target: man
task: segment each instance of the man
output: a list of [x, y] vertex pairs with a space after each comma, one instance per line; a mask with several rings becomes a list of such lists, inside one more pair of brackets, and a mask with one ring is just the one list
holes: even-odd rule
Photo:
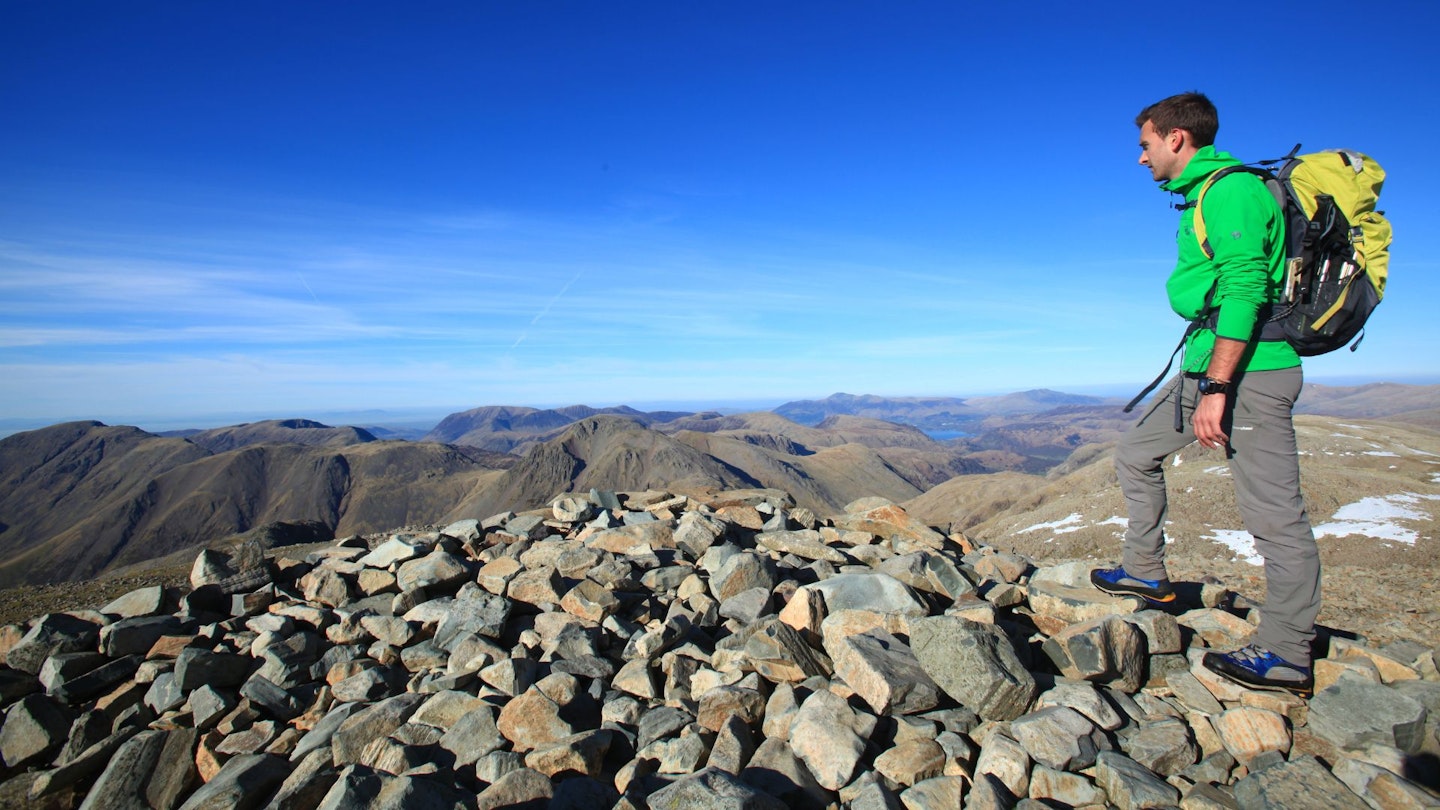
[[1320, 576], [1318, 552], [1300, 491], [1298, 456], [1291, 411], [1303, 385], [1299, 357], [1287, 341], [1261, 339], [1261, 329], [1283, 281], [1283, 222], [1279, 207], [1260, 179], [1244, 171], [1226, 175], [1205, 192], [1203, 218], [1214, 259], [1203, 252], [1194, 232], [1195, 199], [1212, 172], [1240, 163], [1212, 146], [1219, 124], [1215, 106], [1201, 93], [1182, 93], [1148, 106], [1139, 115], [1141, 163], [1164, 188], [1185, 198], [1178, 235], [1178, 261], [1166, 284], [1171, 308], [1187, 321], [1205, 320], [1185, 339], [1182, 372], [1165, 387], [1116, 449], [1116, 468], [1129, 513], [1121, 568], [1093, 570], [1092, 584], [1111, 594], [1135, 595], [1160, 604], [1175, 599], [1164, 564], [1166, 493], [1163, 469], [1165, 458], [1193, 441], [1227, 453], [1242, 518], [1265, 562], [1266, 594], [1261, 620], [1250, 645], [1230, 653], [1207, 653], [1203, 666], [1244, 685], [1309, 694], [1313, 687], [1310, 648], [1320, 601]]

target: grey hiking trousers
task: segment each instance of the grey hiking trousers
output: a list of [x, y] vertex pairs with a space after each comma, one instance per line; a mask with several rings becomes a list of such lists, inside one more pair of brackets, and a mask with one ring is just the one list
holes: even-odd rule
[[[1260, 623], [1252, 641], [1293, 664], [1310, 666], [1315, 619], [1320, 605], [1320, 569], [1318, 552], [1301, 493], [1297, 447], [1291, 412], [1304, 382], [1301, 367], [1246, 373], [1240, 377], [1223, 425], [1230, 441], [1226, 451], [1241, 516], [1265, 565], [1266, 591]], [[1129, 513], [1121, 563], [1130, 575], [1147, 579], [1166, 579], [1164, 526], [1167, 498], [1163, 467], [1167, 457], [1196, 440], [1191, 421], [1198, 397], [1197, 380], [1181, 373], [1156, 396], [1139, 422], [1126, 433], [1115, 453], [1116, 468]], [[1177, 396], [1182, 410], [1182, 431], [1174, 430], [1173, 415]]]

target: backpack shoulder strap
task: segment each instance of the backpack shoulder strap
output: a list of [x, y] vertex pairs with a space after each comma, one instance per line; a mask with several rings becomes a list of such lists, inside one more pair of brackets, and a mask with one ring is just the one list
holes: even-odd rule
[[1241, 172], [1255, 175], [1266, 181], [1273, 176], [1267, 170], [1244, 165], [1236, 165], [1222, 168], [1212, 173], [1202, 186], [1196, 198], [1193, 222], [1194, 232], [1200, 247], [1207, 259], [1214, 259], [1214, 251], [1208, 240], [1208, 234], [1203, 218], [1203, 202], [1208, 191], [1221, 179], [1232, 174]]

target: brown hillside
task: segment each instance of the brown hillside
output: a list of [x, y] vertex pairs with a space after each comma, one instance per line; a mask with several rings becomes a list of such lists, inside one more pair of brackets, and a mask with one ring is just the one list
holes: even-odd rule
[[468, 517], [482, 516], [508, 508], [533, 508], [543, 505], [561, 493], [595, 488], [613, 490], [643, 490], [668, 486], [676, 492], [714, 488], [754, 487], [755, 480], [684, 444], [623, 417], [606, 415], [578, 421], [556, 438], [533, 448], [526, 456], [489, 485], [461, 503], [453, 514]]
[[876, 451], [858, 444], [824, 447], [811, 454], [791, 455], [727, 433], [707, 434], [686, 431], [676, 435], [676, 439], [701, 452], [751, 476], [762, 486], [787, 492], [800, 505], [822, 514], [841, 511], [844, 504], [868, 495], [879, 495], [897, 501], [913, 497], [921, 491]]
[[678, 417], [678, 413], [664, 412], [653, 416], [626, 406], [596, 409], [582, 404], [558, 409], [542, 409], [514, 406], [487, 406], [449, 415], [424, 437], [425, 441], [471, 446], [499, 452], [512, 452], [555, 437], [577, 421], [601, 415], [622, 416], [643, 424]]
[[258, 444], [289, 444], [337, 447], [376, 441], [376, 437], [368, 431], [353, 427], [332, 427], [303, 418], [265, 421], [201, 431], [185, 436], [188, 440], [213, 452], [218, 453]]
[[[183, 439], [157, 437], [133, 427], [107, 426], [97, 422], [73, 422], [17, 434], [0, 440], [0, 582], [20, 582], [32, 573], [37, 582], [88, 576], [96, 567], [88, 564], [79, 571], [72, 570], [79, 552], [66, 553], [52, 546], [51, 540], [107, 505], [143, 503], [154, 479], [169, 470], [210, 457], [210, 452]], [[135, 519], [126, 506], [115, 515], [122, 524]]]
[[71, 423], [0, 440], [0, 525], [0, 583], [51, 582], [92, 577], [104, 571], [194, 547], [271, 522], [313, 520], [343, 531], [364, 531], [434, 519], [499, 472], [493, 459], [442, 445], [399, 442], [375, 442], [338, 448], [269, 443], [216, 454], [183, 439], [160, 438], [131, 427], [112, 428], [96, 423]]
[[[1440, 560], [1440, 432], [1394, 422], [1303, 416], [1296, 419], [1301, 455], [1302, 487], [1325, 567], [1326, 607], [1322, 608], [1321, 622], [1344, 627], [1355, 621], [1334, 611], [1367, 611], [1366, 625], [1383, 628], [1392, 637], [1433, 637], [1440, 620], [1440, 591], [1423, 585]], [[1125, 515], [1109, 449], [1083, 448], [1092, 461], [1054, 479], [1032, 478], [1037, 487], [1029, 493], [1018, 492], [1013, 505], [990, 516], [972, 515], [964, 504], [965, 479], [949, 482], [908, 503], [927, 522], [982, 520], [969, 525], [967, 533], [978, 541], [1026, 554], [1041, 562], [1083, 559], [1108, 562], [1118, 560]], [[1222, 455], [1192, 445], [1174, 456], [1165, 469], [1171, 496], [1167, 525], [1167, 556], [1173, 578], [1192, 581], [1207, 576], [1248, 584], [1250, 597], [1263, 602], [1263, 574], [1234, 502], [1233, 485]], [[944, 506], [952, 493], [954, 507]]]

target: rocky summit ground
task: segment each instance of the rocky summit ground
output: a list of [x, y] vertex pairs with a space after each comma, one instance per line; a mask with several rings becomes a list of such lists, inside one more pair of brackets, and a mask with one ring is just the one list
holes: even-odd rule
[[884, 498], [862, 499], [836, 515], [818, 516], [778, 490], [744, 490], [697, 498], [656, 491], [564, 497], [542, 509], [437, 527], [357, 536], [274, 554], [257, 542], [204, 551], [186, 567], [160, 567], [125, 581], [27, 590], [0, 631], [0, 807], [557, 808], [1141, 808], [1435, 807], [1440, 804], [1440, 678], [1433, 643], [1397, 635], [1371, 639], [1338, 616], [1318, 644], [1313, 697], [1249, 690], [1210, 673], [1201, 657], [1243, 644], [1259, 614], [1251, 582], [1193, 581], [1164, 612], [1134, 599], [1108, 597], [1087, 585], [1091, 562], [1045, 562], [938, 531]]

